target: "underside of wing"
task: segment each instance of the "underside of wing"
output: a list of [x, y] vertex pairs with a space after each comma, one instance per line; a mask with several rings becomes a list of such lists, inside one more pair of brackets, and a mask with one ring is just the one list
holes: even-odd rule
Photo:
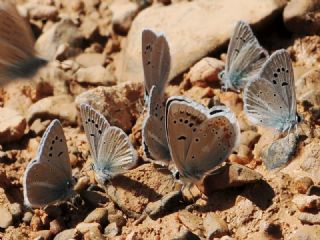
[[170, 69], [170, 55], [169, 46], [167, 41], [164, 35], [158, 35], [151, 30], [147, 29], [142, 32], [142, 57], [144, 73], [145, 83], [145, 87], [146, 95], [149, 96], [151, 88], [153, 85], [157, 86], [159, 93], [162, 94], [164, 90], [165, 85], [167, 81]]
[[267, 80], [262, 78], [258, 78], [253, 80], [248, 83], [244, 93], [244, 110], [248, 117], [251, 122], [268, 127], [275, 128], [282, 131], [286, 123], [290, 117], [289, 108], [274, 84]]
[[133, 167], [136, 163], [137, 158], [135, 150], [130, 142], [128, 137], [123, 130], [117, 127], [110, 126], [104, 133], [99, 144], [99, 148], [97, 161], [95, 164], [95, 169], [100, 178], [105, 179], [112, 177], [125, 172], [129, 169]]
[[80, 107], [80, 111], [82, 122], [88, 141], [89, 141], [91, 153], [94, 160], [95, 161], [97, 160], [98, 150], [98, 146], [101, 139], [103, 133], [110, 125], [107, 120], [102, 114], [98, 112], [89, 105], [87, 104], [81, 104]]

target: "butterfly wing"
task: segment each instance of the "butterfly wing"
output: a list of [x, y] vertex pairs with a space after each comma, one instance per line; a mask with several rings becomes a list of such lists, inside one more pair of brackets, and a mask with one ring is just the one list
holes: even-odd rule
[[110, 127], [110, 125], [105, 117], [100, 113], [87, 104], [81, 104], [80, 107], [80, 111], [82, 122], [87, 138], [89, 142], [91, 154], [95, 162], [96, 161], [97, 161], [98, 154], [98, 150], [99, 142], [101, 141], [102, 135], [105, 130], [106, 129]]
[[239, 142], [240, 133], [240, 129], [235, 115], [228, 110], [223, 110], [223, 111], [212, 115], [210, 118], [201, 123], [197, 130], [193, 135], [186, 159], [183, 163], [186, 174], [190, 178], [199, 180], [208, 172], [212, 170], [228, 158], [232, 151]]
[[170, 55], [169, 46], [167, 41], [164, 35], [158, 35], [151, 30], [145, 29], [142, 33], [142, 57], [144, 73], [145, 89], [145, 93], [147, 98], [149, 96], [152, 85], [156, 85], [160, 95], [162, 95], [164, 90], [165, 85], [167, 81], [170, 69], [170, 60], [171, 62]]
[[19, 14], [14, 6], [8, 3], [2, 2], [0, 6], [0, 67], [1, 71], [0, 76], [0, 80], [2, 84], [9, 80], [17, 78], [24, 78], [33, 76], [39, 68], [47, 64], [47, 61], [39, 57], [35, 56], [34, 43], [34, 39], [30, 28], [24, 19]]
[[285, 103], [289, 110], [291, 115], [296, 116], [296, 98], [295, 89], [294, 76], [292, 64], [290, 57], [287, 51], [282, 49], [274, 52], [263, 66], [261, 70], [260, 77], [265, 79], [273, 83], [278, 92], [285, 102]]
[[61, 124], [58, 120], [54, 120], [48, 127], [41, 140], [36, 158], [28, 164], [24, 176], [24, 196], [25, 204], [30, 207], [42, 207], [51, 204], [69, 197], [72, 193], [72, 177], [71, 168], [66, 141]]
[[136, 153], [125, 132], [121, 129], [117, 127], [111, 126], [102, 134], [101, 140], [99, 144], [98, 157], [94, 167], [96, 174], [97, 178], [103, 183], [107, 180], [117, 175], [125, 172], [136, 164], [137, 158]]
[[152, 86], [150, 93], [150, 100], [148, 108], [148, 113], [147, 117], [144, 122], [142, 128], [142, 137], [144, 148], [145, 153], [147, 157], [151, 158], [154, 160], [167, 164], [170, 159], [170, 154], [166, 137], [165, 130], [165, 107], [163, 103], [163, 97], [159, 93], [156, 86]]
[[296, 101], [292, 66], [289, 55], [283, 50], [279, 50], [272, 54], [268, 61], [263, 66], [258, 78], [254, 79], [248, 83], [244, 93], [244, 109], [247, 114], [249, 119], [254, 123], [278, 129], [280, 131], [284, 131], [290, 128], [296, 121]]
[[171, 156], [179, 172], [184, 176], [188, 173], [185, 163], [192, 140], [194, 134], [198, 129], [201, 123], [205, 121], [207, 117], [205, 113], [202, 105], [190, 101], [182, 97], [172, 97], [167, 100], [166, 106], [166, 131], [168, 143], [169, 148]]
[[227, 54], [227, 61], [226, 66], [225, 73], [222, 79], [224, 84], [226, 88], [230, 88], [236, 90], [243, 88], [244, 84], [253, 76], [258, 73], [258, 71], [266, 60], [268, 56], [267, 51], [260, 46], [258, 41], [254, 35], [249, 25], [243, 21], [239, 21], [236, 26], [234, 33], [230, 41]]

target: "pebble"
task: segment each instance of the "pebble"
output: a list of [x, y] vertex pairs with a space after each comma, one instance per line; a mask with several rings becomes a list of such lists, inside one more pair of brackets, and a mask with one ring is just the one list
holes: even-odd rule
[[101, 225], [97, 223], [79, 223], [76, 227], [77, 231], [79, 231], [84, 237], [84, 239], [97, 240], [103, 240], [105, 239], [100, 231]]
[[[262, 179], [262, 175], [257, 172], [239, 164], [226, 164], [226, 165], [218, 169], [214, 172], [216, 174], [210, 174], [205, 177], [202, 183], [197, 184], [197, 186], [201, 192], [208, 196], [213, 192], [219, 190], [228, 188], [233, 187], [243, 186], [243, 185], [260, 181]], [[211, 184], [214, 182], [216, 184]]]
[[200, 236], [204, 237], [204, 230], [201, 217], [194, 214], [186, 210], [183, 210], [178, 212], [178, 218], [182, 224], [186, 227], [192, 232], [198, 236]]
[[27, 117], [28, 122], [31, 123], [38, 118], [44, 119], [43, 120], [56, 118], [69, 124], [77, 124], [78, 113], [74, 102], [71, 96], [67, 95], [60, 95], [56, 96], [47, 97], [42, 99], [30, 106], [28, 110]]
[[9, 108], [4, 108], [0, 107], [0, 144], [14, 142], [20, 140], [24, 135], [24, 134], [26, 127], [26, 120], [24, 117], [14, 110]]
[[308, 174], [310, 174], [309, 176], [316, 182], [320, 182], [320, 174], [319, 176], [320, 168], [320, 151], [319, 147], [320, 143], [320, 140], [318, 139], [313, 138], [311, 142], [305, 146], [304, 147], [300, 156], [301, 161], [300, 168]]
[[116, 223], [118, 227], [121, 227], [125, 225], [126, 224], [126, 220], [123, 214], [120, 210], [117, 210], [116, 213], [113, 214], [109, 213], [108, 216], [108, 221], [111, 223]]
[[39, 4], [31, 2], [23, 5], [19, 7], [22, 8], [24, 8], [24, 10], [31, 19], [38, 20], [54, 20], [58, 15], [58, 10], [55, 6], [51, 6]]
[[12, 215], [14, 220], [16, 220], [20, 219], [20, 218], [22, 214], [22, 208], [21, 204], [17, 203], [12, 203], [11, 205], [10, 203], [9, 209]]
[[298, 137], [294, 134], [296, 133], [290, 133], [290, 134], [283, 138], [279, 139], [275, 141], [266, 149], [262, 152], [261, 157], [263, 161], [264, 164], [268, 170], [272, 170], [287, 165], [292, 158], [295, 153], [298, 142]]
[[301, 226], [294, 231], [293, 232], [288, 238], [288, 239], [295, 240], [318, 240], [320, 235], [320, 226], [315, 225], [313, 226], [312, 226], [305, 225]]
[[301, 194], [306, 194], [309, 188], [313, 185], [314, 185], [314, 184], [313, 180], [309, 177], [300, 177], [294, 180], [294, 186], [297, 192]]
[[85, 223], [91, 223], [95, 222], [101, 224], [99, 225], [103, 226], [107, 225], [108, 221], [108, 212], [107, 208], [97, 208], [95, 209], [87, 215], [87, 217], [82, 221]]
[[105, 68], [103, 66], [98, 65], [85, 68], [80, 68], [76, 73], [76, 81], [80, 83], [92, 84], [97, 86], [101, 85], [106, 86], [111, 86], [116, 84], [116, 80], [114, 75], [111, 71], [109, 67]]
[[116, 223], [117, 222], [113, 222], [111, 223], [107, 226], [106, 227], [104, 231], [104, 233], [107, 237], [111, 238], [117, 236], [119, 233], [120, 235], [121, 229]]
[[50, 120], [41, 121], [41, 119], [35, 119], [32, 124], [31, 123], [30, 130], [37, 136], [42, 136], [42, 135], [50, 123]]
[[144, 94], [143, 85], [141, 82], [129, 82], [125, 83], [122, 83], [115, 86], [107, 87], [98, 87], [88, 91], [84, 92], [78, 96], [75, 101], [77, 105], [82, 103], [86, 103], [90, 105], [106, 117], [110, 124], [117, 126], [121, 128], [126, 132], [131, 131], [134, 122], [135, 122], [141, 111], [141, 106], [139, 103], [142, 99]]
[[32, 236], [33, 234], [34, 238], [38, 238], [42, 240], [50, 240], [52, 236], [52, 232], [51, 234], [50, 230], [41, 230], [36, 232], [35, 232], [31, 234]]
[[13, 224], [13, 217], [9, 210], [5, 207], [4, 206], [0, 206], [0, 228], [5, 229], [7, 228]]
[[24, 223], [29, 224], [31, 222], [33, 215], [33, 213], [28, 211], [26, 212], [25, 212], [23, 217], [22, 220]]
[[131, 26], [132, 22], [134, 18], [137, 14], [139, 9], [137, 2], [133, 2], [128, 0], [120, 0], [113, 2], [110, 6], [110, 8], [112, 12], [112, 22], [113, 28], [115, 32], [121, 35], [126, 35], [129, 30]]
[[65, 230], [56, 235], [53, 240], [67, 240], [74, 239], [76, 235], [76, 230], [74, 229], [68, 229], [66, 230]]
[[223, 236], [228, 235], [229, 231], [228, 227], [225, 221], [222, 219], [217, 215], [213, 213], [208, 213], [206, 217], [203, 220], [203, 225], [206, 232], [207, 239], [221, 238]]
[[60, 221], [56, 219], [52, 220], [49, 224], [50, 231], [53, 235], [57, 235], [59, 233], [64, 229], [62, 224], [61, 221]]
[[220, 81], [218, 75], [224, 68], [224, 62], [215, 58], [205, 57], [198, 62], [193, 66], [191, 68], [186, 77], [190, 82], [192, 86], [196, 85], [197, 86], [204, 87], [208, 85], [208, 83], [218, 83], [215, 85], [218, 85], [219, 81]]
[[320, 224], [320, 212], [319, 212], [315, 214], [303, 212], [304, 213], [300, 213], [299, 217], [298, 217], [301, 222], [307, 224]]
[[99, 53], [82, 53], [77, 56], [75, 60], [79, 64], [83, 67], [86, 68], [96, 66], [102, 66], [105, 62], [105, 58], [107, 57], [103, 54]]
[[320, 208], [320, 197], [318, 196], [312, 196], [302, 195], [303, 194], [294, 196], [293, 200], [292, 201], [298, 208], [299, 210], [303, 212], [309, 210], [319, 210]]

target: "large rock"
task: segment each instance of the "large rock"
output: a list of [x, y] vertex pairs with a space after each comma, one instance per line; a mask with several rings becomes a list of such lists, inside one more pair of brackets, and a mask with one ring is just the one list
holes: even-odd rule
[[296, 33], [305, 34], [320, 34], [320, 0], [291, 0], [287, 5], [284, 10], [283, 14], [284, 22], [287, 28], [291, 31]]
[[131, 129], [137, 117], [140, 113], [143, 108], [139, 109], [139, 102], [143, 96], [143, 87], [142, 83], [134, 83], [123, 83], [115, 86], [109, 87], [98, 87], [80, 94], [76, 99], [76, 104], [86, 103], [90, 105], [95, 109], [103, 114], [107, 118], [111, 125], [115, 125], [121, 128], [128, 133]]
[[27, 114], [27, 119], [30, 124], [37, 118], [39, 118], [44, 120], [57, 118], [69, 124], [77, 124], [77, 112], [75, 104], [71, 96], [65, 95], [60, 95], [58, 96], [53, 96], [41, 99], [30, 107]]
[[123, 53], [123, 64], [118, 73], [118, 79], [123, 81], [130, 80], [143, 80], [143, 75], [141, 53], [141, 33], [143, 29], [148, 28], [152, 29], [158, 32], [163, 32], [167, 37], [172, 57], [171, 71], [169, 78], [171, 79], [183, 72], [194, 63], [210, 53], [215, 51], [228, 41], [238, 20], [244, 20], [251, 24], [256, 26], [271, 20], [284, 6], [286, 1], [281, 0], [277, 1], [271, 0], [227, 0], [223, 1], [201, 0], [196, 1], [184, 1], [167, 6], [157, 5], [150, 7], [143, 11], [134, 19], [129, 32], [126, 46]]
[[7, 108], [0, 108], [0, 144], [7, 143], [19, 140], [24, 134], [24, 132], [26, 128], [26, 121], [24, 117], [22, 116], [17, 112], [11, 109]]

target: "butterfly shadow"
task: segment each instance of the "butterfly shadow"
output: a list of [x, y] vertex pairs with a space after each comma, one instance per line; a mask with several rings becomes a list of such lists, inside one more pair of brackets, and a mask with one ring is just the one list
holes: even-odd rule
[[242, 186], [229, 188], [228, 189], [220, 190], [214, 192], [207, 196], [207, 201], [205, 205], [197, 206], [196, 205], [196, 209], [201, 212], [220, 211], [228, 210], [236, 205], [237, 200], [239, 196], [241, 196], [249, 200], [254, 204], [261, 210], [265, 210], [272, 205], [272, 201], [275, 196], [275, 193], [271, 186], [267, 182], [263, 180], [259, 180], [259, 181]]

